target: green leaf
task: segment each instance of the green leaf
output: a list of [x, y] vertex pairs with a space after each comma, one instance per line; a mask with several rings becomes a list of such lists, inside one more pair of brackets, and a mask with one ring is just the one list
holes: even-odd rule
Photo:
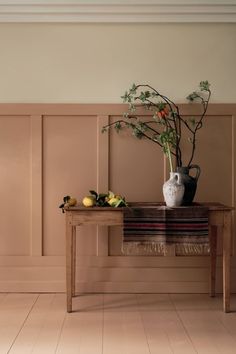
[[144, 135], [143, 132], [139, 130], [139, 129], [135, 127], [134, 129], [133, 127], [133, 132], [132, 133], [136, 138], [141, 139], [145, 136]]
[[206, 80], [207, 81], [201, 81], [199, 85], [201, 91], [209, 91], [210, 87], [210, 83]]
[[127, 90], [124, 95], [120, 97], [122, 98], [124, 103], [128, 101], [129, 97]]
[[136, 128], [141, 132], [146, 132], [148, 128], [147, 129], [147, 124], [143, 123], [145, 122], [140, 121], [136, 124]]
[[134, 84], [133, 84], [129, 92], [131, 93], [129, 94], [135, 95], [137, 91], [137, 86]]
[[65, 196], [63, 199], [64, 203], [68, 202], [71, 198], [70, 196]]
[[155, 93], [157, 92], [152, 92], [151, 95], [152, 98], [156, 98], [159, 97], [159, 94]]
[[134, 104], [130, 102], [129, 105], [129, 111], [131, 112], [135, 112], [136, 110], [136, 108]]
[[117, 121], [114, 126], [114, 130], [115, 129], [117, 133], [122, 129], [122, 125], [120, 121]]
[[141, 92], [138, 98], [140, 101], [145, 102], [149, 97], [150, 99], [151, 95], [150, 91], [141, 91]]
[[103, 133], [107, 132], [107, 131], [109, 127], [102, 127], [101, 133]]
[[108, 196], [108, 194], [104, 193], [100, 193], [99, 195], [98, 193], [97, 203], [95, 203], [99, 206], [108, 206], [107, 200]]
[[194, 91], [194, 92], [187, 96], [186, 99], [190, 101], [193, 101], [197, 98], [199, 98], [199, 94], [198, 96], [197, 92]]
[[98, 198], [101, 199], [108, 197], [108, 194], [106, 193], [100, 193], [99, 195], [98, 193]]
[[98, 196], [98, 195], [96, 191], [92, 190], [89, 191], [89, 193], [94, 196], [95, 196], [96, 200]]

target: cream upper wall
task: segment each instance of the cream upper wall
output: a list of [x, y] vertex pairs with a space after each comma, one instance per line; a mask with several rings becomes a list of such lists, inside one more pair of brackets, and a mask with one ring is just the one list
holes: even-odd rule
[[121, 102], [120, 95], [134, 82], [149, 83], [179, 102], [183, 102], [186, 95], [194, 89], [200, 80], [207, 79], [212, 83], [213, 96], [211, 102], [236, 102], [236, 24], [199, 24], [0, 24], [0, 41], [1, 45], [0, 68], [0, 102], [73, 102], [80, 103]]

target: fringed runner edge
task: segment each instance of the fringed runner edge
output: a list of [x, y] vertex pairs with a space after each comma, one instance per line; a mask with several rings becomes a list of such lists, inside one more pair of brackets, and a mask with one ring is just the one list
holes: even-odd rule
[[124, 236], [122, 248], [122, 253], [126, 255], [164, 255], [168, 253], [168, 246], [174, 244], [175, 250], [175, 255], [208, 255], [210, 251], [208, 232], [208, 208], [199, 206], [173, 208], [161, 207], [153, 207], [126, 208], [124, 212]]

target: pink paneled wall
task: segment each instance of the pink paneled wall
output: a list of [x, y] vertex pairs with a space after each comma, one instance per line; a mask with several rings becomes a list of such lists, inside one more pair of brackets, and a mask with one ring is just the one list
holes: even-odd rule
[[[84, 105], [68, 104], [1, 104], [0, 109], [0, 194], [1, 198], [0, 211], [1, 218], [0, 229], [0, 291], [65, 291], [65, 250], [64, 217], [58, 207], [65, 195], [74, 195], [80, 202], [91, 188], [105, 193], [109, 189], [126, 196], [127, 201], [162, 201], [162, 184], [168, 174], [162, 151], [151, 142], [135, 140], [128, 132], [101, 134], [101, 129], [104, 124], [122, 115], [126, 109], [125, 105], [105, 104], [88, 104]], [[84, 291], [145, 292], [208, 292], [208, 269], [209, 261], [207, 257], [123, 257], [120, 250], [122, 235], [120, 228], [109, 230], [105, 228], [88, 227], [77, 231], [78, 235], [78, 261], [77, 288]], [[209, 108], [205, 123], [199, 135], [195, 162], [201, 166], [202, 170], [196, 200], [203, 201], [218, 201], [233, 206], [235, 202], [235, 128], [236, 105], [226, 104], [213, 104]], [[193, 108], [182, 104], [181, 108], [186, 116], [194, 113]], [[221, 290], [220, 277], [216, 289]], [[233, 274], [236, 265], [233, 257]]]

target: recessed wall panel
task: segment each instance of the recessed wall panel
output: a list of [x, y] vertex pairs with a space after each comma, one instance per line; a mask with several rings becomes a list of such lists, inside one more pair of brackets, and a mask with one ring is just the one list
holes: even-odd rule
[[[59, 208], [64, 196], [69, 195], [77, 198], [78, 202], [81, 202], [83, 197], [88, 194], [90, 189], [96, 189], [97, 167], [97, 122], [95, 116], [44, 116], [43, 121], [43, 249], [44, 255], [65, 255], [65, 216]], [[90, 254], [95, 252], [95, 247], [94, 228], [86, 228], [83, 230], [78, 231], [78, 250], [84, 254]]]
[[24, 116], [0, 116], [0, 206], [0, 255], [29, 255], [31, 242], [30, 228], [31, 216], [30, 192], [31, 188], [30, 171], [30, 148], [31, 144], [30, 135], [30, 117]]
[[[110, 188], [116, 193], [124, 195], [128, 201], [163, 201], [162, 191], [162, 187], [164, 179], [164, 158], [162, 150], [157, 144], [144, 139], [140, 140], [134, 137], [129, 130], [124, 130], [117, 134], [112, 128], [110, 131], [110, 153], [109, 157], [110, 175]], [[111, 122], [118, 119], [123, 117], [112, 117]]]
[[[232, 122], [232, 116], [205, 116], [203, 123], [203, 127], [199, 129], [196, 135], [196, 146], [194, 158], [192, 163], [200, 166], [201, 170], [201, 174], [198, 181], [198, 186], [195, 200], [200, 201], [208, 201], [224, 203], [228, 205], [232, 205], [232, 191], [233, 167], [232, 163], [233, 159]], [[186, 144], [183, 144], [183, 149], [185, 157], [185, 163], [187, 163], [190, 153], [191, 143], [185, 139]], [[192, 175], [194, 175], [196, 171], [192, 170]], [[187, 139], [188, 136], [185, 131], [185, 136]]]

